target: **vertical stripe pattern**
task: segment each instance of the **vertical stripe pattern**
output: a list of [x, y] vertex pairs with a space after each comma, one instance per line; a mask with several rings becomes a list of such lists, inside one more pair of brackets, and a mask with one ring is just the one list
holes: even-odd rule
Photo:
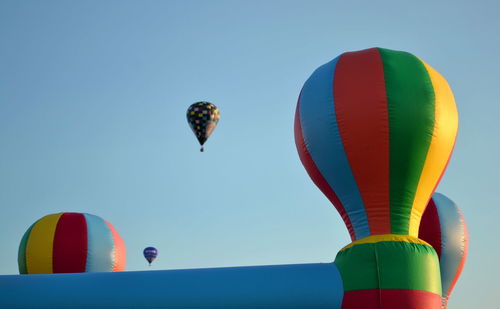
[[22, 274], [26, 274], [28, 273], [27, 269], [26, 258], [26, 247], [29, 236], [33, 227], [36, 223], [33, 223], [25, 233], [22, 238], [19, 248], [18, 253], [18, 259], [19, 273]]
[[53, 273], [65, 273], [84, 272], [87, 258], [87, 226], [84, 215], [77, 213], [63, 213], [58, 222], [57, 225], [54, 237], [53, 258]]
[[369, 49], [358, 52], [345, 53], [340, 59], [335, 73], [334, 92], [337, 121], [347, 157], [357, 183], [365, 208], [370, 228], [372, 234], [391, 234], [388, 206], [389, 200], [389, 132], [387, 106], [382, 60], [377, 49]]
[[455, 139], [447, 138], [449, 136], [455, 136], [458, 129], [458, 115], [452, 91], [444, 78], [440, 74], [427, 64], [422, 62], [424, 65], [430, 77], [434, 90], [436, 103], [435, 104], [435, 121], [433, 134], [425, 162], [417, 188], [415, 199], [413, 203], [413, 207], [414, 211], [410, 222], [410, 233], [414, 234], [418, 233], [419, 222], [425, 206], [435, 189], [451, 156], [455, 141]]
[[84, 214], [87, 222], [89, 232], [88, 233], [88, 250], [90, 258], [87, 260], [86, 269], [87, 272], [98, 272], [109, 271], [113, 269], [114, 250], [115, 248], [112, 234], [105, 221], [98, 217], [90, 214]]
[[305, 168], [313, 181], [331, 202], [340, 214], [345, 223], [351, 237], [354, 238], [354, 229], [345, 209], [338, 197], [318, 169], [307, 149], [305, 145], [299, 116], [300, 100], [300, 95], [299, 97], [299, 104], [297, 104], [297, 109], [295, 117], [295, 138], [296, 144], [300, 158]]
[[313, 181], [337, 208], [347, 225], [353, 240], [373, 235], [396, 234], [417, 236], [419, 223], [424, 209], [446, 167], [452, 151], [458, 128], [458, 117], [452, 93], [445, 80], [433, 69], [418, 58], [408, 53], [379, 48], [346, 53], [317, 69], [303, 86], [297, 107], [295, 123], [295, 137], [299, 156]]
[[37, 222], [32, 228], [27, 242], [26, 251], [26, 256], [27, 272], [30, 274], [38, 274], [53, 273], [53, 242], [57, 223], [62, 214], [63, 213], [58, 214], [52, 214], [44, 217]]
[[410, 215], [418, 183], [433, 133], [434, 121], [434, 94], [432, 84], [423, 64], [419, 59], [408, 53], [380, 49], [384, 65], [384, 74], [386, 83], [389, 119], [390, 169], [390, 194], [391, 232], [398, 234], [408, 234]]
[[106, 221], [106, 223], [112, 234], [112, 235], [114, 242], [114, 255], [112, 260], [113, 262], [113, 267], [112, 271], [123, 271], [125, 270], [126, 260], [126, 250], [124, 241], [122, 239], [116, 230], [110, 223]]
[[338, 126], [334, 103], [333, 88], [335, 68], [339, 57], [318, 68], [306, 82], [301, 93], [298, 112], [305, 148], [330, 188], [335, 192], [344, 208], [353, 227], [353, 238], [362, 238], [370, 235], [366, 212], [346, 155]]
[[72, 213], [59, 213], [45, 216], [33, 224], [22, 237], [18, 253], [19, 270], [21, 274], [73, 273], [82, 272], [95, 272], [124, 271], [126, 262], [126, 251], [124, 242], [114, 227], [108, 222], [99, 217], [90, 214]]

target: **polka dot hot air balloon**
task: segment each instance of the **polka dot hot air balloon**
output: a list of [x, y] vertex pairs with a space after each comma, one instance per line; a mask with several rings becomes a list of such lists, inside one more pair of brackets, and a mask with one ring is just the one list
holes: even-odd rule
[[302, 88], [297, 105], [295, 123], [295, 139], [301, 161], [313, 181], [334, 205], [341, 215], [354, 242], [340, 251], [335, 261], [342, 275], [345, 290], [343, 308], [364, 309], [396, 308], [419, 309], [440, 308], [441, 289], [438, 258], [434, 249], [426, 242], [418, 239], [418, 230], [422, 214], [451, 156], [458, 128], [458, 117], [453, 95], [445, 79], [430, 66], [410, 53], [379, 48], [345, 53], [319, 68], [311, 75]]
[[201, 101], [193, 104], [188, 108], [187, 113], [187, 120], [190, 127], [195, 135], [201, 146], [200, 151], [203, 152], [204, 148], [203, 146], [217, 125], [220, 118], [220, 114], [218, 108], [213, 104], [209, 102]]
[[19, 270], [21, 274], [77, 273], [82, 272], [101, 272], [124, 271], [126, 262], [126, 254], [124, 242], [113, 226], [108, 222], [97, 216], [84, 213], [76, 213], [65, 212], [45, 216], [36, 222], [27, 230], [22, 239], [19, 249], [18, 258]]

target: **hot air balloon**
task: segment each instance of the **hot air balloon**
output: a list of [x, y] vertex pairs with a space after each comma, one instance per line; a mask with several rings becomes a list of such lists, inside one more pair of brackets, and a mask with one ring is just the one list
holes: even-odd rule
[[158, 252], [156, 248], [152, 247], [148, 247], [144, 249], [143, 253], [146, 260], [148, 261], [149, 265], [150, 267], [151, 265], [151, 264], [156, 258], [158, 254]]
[[442, 307], [446, 308], [451, 293], [463, 269], [467, 255], [468, 249], [468, 233], [465, 221], [457, 205], [443, 194], [435, 193], [432, 197], [424, 213], [420, 224], [419, 237], [432, 245], [436, 251], [439, 258], [442, 289]]
[[458, 128], [458, 117], [453, 95], [445, 79], [429, 65], [410, 53], [379, 48], [345, 53], [317, 69], [305, 83], [300, 93], [295, 116], [295, 139], [300, 158], [310, 177], [336, 208], [345, 222], [353, 242], [338, 253], [335, 262], [342, 276], [345, 290], [342, 309], [395, 308], [420, 309], [441, 308], [441, 289], [438, 257], [435, 250], [426, 242], [418, 239], [418, 231], [422, 214], [451, 156]]
[[111, 272], [124, 271], [126, 263], [126, 251], [124, 242], [113, 226], [108, 222], [97, 216], [85, 213], [77, 213], [65, 212], [45, 216], [34, 223], [25, 233], [19, 246], [18, 259], [19, 270], [20, 274], [39, 274], [93, 272]]
[[219, 110], [215, 105], [209, 102], [201, 101], [193, 104], [188, 108], [187, 113], [187, 120], [192, 130], [199, 142], [201, 146], [200, 151], [203, 152], [204, 150], [203, 146], [206, 141], [209, 137], [217, 125], [220, 118]]

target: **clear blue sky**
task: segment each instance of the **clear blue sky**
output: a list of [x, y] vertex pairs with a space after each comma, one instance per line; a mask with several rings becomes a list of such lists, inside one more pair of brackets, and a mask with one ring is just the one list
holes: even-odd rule
[[[128, 270], [147, 269], [141, 250], [148, 245], [157, 246], [160, 255], [151, 269], [163, 269], [318, 262], [331, 262], [339, 249], [349, 242], [348, 232], [336, 211], [308, 177], [296, 154], [293, 136], [293, 114], [300, 87], [315, 68], [343, 52], [378, 46], [412, 52], [442, 73], [453, 88], [460, 115], [460, 129], [454, 155], [438, 190], [460, 204], [470, 229], [471, 244], [467, 264], [450, 301], [449, 309], [490, 308], [497, 307], [500, 252], [498, 192], [500, 113], [500, 61], [500, 6], [498, 1], [233, 1], [27, 1], [3, 0], [0, 6], [0, 274], [17, 274], [17, 248], [24, 231], [37, 219], [49, 213], [64, 211], [90, 212], [106, 219], [116, 227], [127, 244]], [[184, 111], [196, 100], [213, 101], [221, 110], [221, 121], [202, 154], [187, 124]]]

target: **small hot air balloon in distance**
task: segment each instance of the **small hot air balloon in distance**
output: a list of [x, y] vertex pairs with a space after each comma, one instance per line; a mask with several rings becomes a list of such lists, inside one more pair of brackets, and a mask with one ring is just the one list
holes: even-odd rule
[[148, 247], [144, 249], [143, 253], [146, 260], [148, 261], [149, 265], [150, 267], [151, 265], [151, 264], [156, 258], [158, 254], [158, 252], [156, 248], [152, 247]]
[[188, 108], [187, 113], [187, 119], [188, 123], [199, 142], [201, 146], [200, 151], [201, 152], [205, 151], [204, 150], [203, 146], [217, 125], [220, 118], [219, 110], [215, 105], [209, 102], [204, 101], [200, 101], [193, 104]]

